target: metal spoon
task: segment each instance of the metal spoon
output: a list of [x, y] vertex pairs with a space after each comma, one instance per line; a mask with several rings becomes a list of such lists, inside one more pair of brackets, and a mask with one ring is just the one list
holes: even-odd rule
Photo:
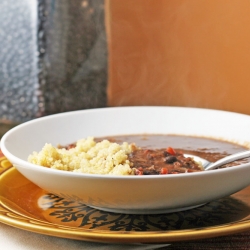
[[231, 162], [242, 159], [249, 157], [250, 157], [250, 150], [246, 150], [248, 151], [244, 151], [233, 154], [225, 157], [213, 163], [210, 162], [200, 157], [194, 155], [188, 154], [184, 154], [185, 157], [192, 157], [195, 161], [200, 162], [201, 162], [203, 166], [205, 171], [214, 169], [224, 165]]

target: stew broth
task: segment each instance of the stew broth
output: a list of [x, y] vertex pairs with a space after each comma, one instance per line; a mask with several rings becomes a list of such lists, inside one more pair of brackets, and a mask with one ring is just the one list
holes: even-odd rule
[[[143, 148], [152, 149], [157, 149], [170, 147], [174, 148], [177, 152], [191, 154], [201, 157], [209, 161], [213, 162], [222, 158], [228, 155], [241, 151], [247, 150], [247, 147], [242, 146], [235, 143], [210, 138], [190, 136], [178, 135], [151, 134], [150, 134], [145, 134], [141, 135], [123, 135], [108, 137], [104, 138], [114, 142], [120, 143], [125, 141], [129, 143], [134, 143], [138, 146]], [[250, 162], [249, 158], [225, 165], [226, 166], [236, 165], [240, 163]]]

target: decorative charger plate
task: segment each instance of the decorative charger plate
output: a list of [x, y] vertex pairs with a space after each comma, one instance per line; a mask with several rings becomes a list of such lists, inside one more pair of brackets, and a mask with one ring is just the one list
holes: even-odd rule
[[42, 234], [66, 238], [101, 242], [154, 243], [164, 243], [213, 237], [242, 232], [250, 229], [250, 187], [247, 188], [235, 194], [188, 211], [167, 214], [151, 215], [131, 215], [112, 213], [101, 211], [87, 206], [79, 202], [75, 202], [54, 195], [43, 190], [29, 181], [18, 172], [0, 152], [0, 222], [19, 228]]

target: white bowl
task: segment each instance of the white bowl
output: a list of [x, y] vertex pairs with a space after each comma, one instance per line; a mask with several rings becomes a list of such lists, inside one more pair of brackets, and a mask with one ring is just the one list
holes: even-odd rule
[[10, 162], [28, 179], [47, 191], [66, 197], [83, 201], [87, 205], [108, 211], [125, 213], [144, 214], [164, 213], [185, 210], [232, 194], [244, 188], [250, 184], [250, 164], [244, 164], [239, 166], [217, 170], [187, 174], [151, 176], [118, 176], [82, 174], [51, 169], [31, 164], [27, 160], [28, 155], [35, 151], [40, 151], [45, 143], [59, 144], [64, 145], [89, 136], [99, 137], [103, 136], [147, 133], [152, 134], [174, 134], [202, 136], [225, 139], [244, 145], [250, 145], [250, 116], [229, 112], [214, 110], [174, 107], [118, 107], [87, 110], [63, 113], [36, 119], [17, 126], [6, 133], [1, 140], [1, 149]]

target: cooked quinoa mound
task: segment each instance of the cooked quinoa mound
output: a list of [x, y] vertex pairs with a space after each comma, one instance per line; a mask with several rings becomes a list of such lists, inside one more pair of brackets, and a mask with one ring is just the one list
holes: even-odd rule
[[107, 140], [104, 140], [100, 142], [95, 142], [94, 137], [89, 137], [86, 139], [82, 139], [76, 142], [76, 147], [68, 149], [54, 147], [50, 144], [46, 143], [40, 152], [34, 152], [27, 158], [30, 163], [54, 169], [83, 173], [96, 174], [125, 175], [134, 175], [134, 169], [130, 167], [130, 163], [128, 159], [128, 154], [132, 152], [136, 145], [130, 144], [125, 142], [121, 144], [113, 143]]

